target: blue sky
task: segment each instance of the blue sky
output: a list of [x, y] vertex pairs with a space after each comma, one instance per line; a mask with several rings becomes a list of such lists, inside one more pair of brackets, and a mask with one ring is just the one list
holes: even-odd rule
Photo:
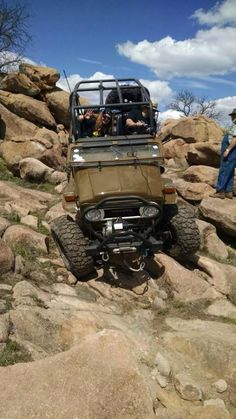
[[[72, 85], [82, 78], [94, 78], [98, 76], [135, 77], [141, 79], [150, 90], [153, 99], [158, 101], [160, 108], [163, 112], [175, 93], [185, 88], [200, 96], [206, 96], [217, 101], [219, 108], [227, 114], [236, 104], [236, 0], [223, 0], [219, 1], [207, 0], [149, 0], [145, 1], [129, 0], [88, 0], [84, 1], [74, 0], [51, 0], [23, 1], [28, 7], [31, 17], [31, 25], [30, 30], [33, 36], [33, 41], [24, 54], [33, 62], [57, 68], [63, 77], [64, 68]], [[68, 89], [62, 76], [59, 85], [63, 88]], [[15, 1], [7, 0], [11, 4]]]

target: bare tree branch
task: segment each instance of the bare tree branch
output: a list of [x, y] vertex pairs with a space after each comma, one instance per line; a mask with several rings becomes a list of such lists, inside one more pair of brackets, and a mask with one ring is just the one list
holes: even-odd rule
[[219, 121], [221, 117], [221, 113], [217, 110], [217, 106], [216, 101], [212, 100], [208, 100], [207, 96], [200, 97], [196, 97], [191, 91], [185, 90], [178, 92], [171, 103], [166, 107], [180, 112], [185, 116], [204, 115], [208, 117]]
[[169, 108], [183, 113], [184, 116], [189, 116], [193, 113], [192, 112], [193, 105], [195, 101], [195, 96], [190, 91], [186, 90], [181, 90], [175, 97], [173, 101], [168, 106]]
[[32, 39], [29, 33], [29, 14], [27, 13], [26, 6], [22, 4], [18, 3], [12, 6], [8, 5], [5, 0], [1, 0], [0, 3], [0, 72], [10, 64], [17, 63], [21, 60], [23, 52], [28, 44]]

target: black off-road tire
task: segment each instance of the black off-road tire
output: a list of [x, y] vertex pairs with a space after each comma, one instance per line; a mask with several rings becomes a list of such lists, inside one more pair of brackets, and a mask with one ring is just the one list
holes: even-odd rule
[[[141, 91], [140, 93], [140, 88], [136, 87], [131, 87], [133, 88], [128, 87], [122, 89], [122, 95], [124, 102], [141, 102], [142, 100]], [[120, 102], [117, 90], [115, 89], [110, 91], [106, 99], [106, 104], [117, 103], [119, 103]], [[147, 88], [144, 88], [148, 97], [151, 97]]]
[[167, 253], [171, 256], [178, 259], [182, 259], [188, 256], [192, 255], [198, 251], [200, 247], [200, 234], [195, 220], [193, 216], [187, 208], [183, 206], [179, 206], [181, 207], [176, 207], [176, 211], [173, 211], [173, 215], [169, 218], [168, 222], [172, 236], [172, 245], [167, 249]]
[[51, 226], [51, 230], [52, 236], [59, 250], [65, 264], [68, 270], [72, 272], [78, 280], [83, 280], [87, 277], [94, 272], [94, 265], [92, 257], [86, 255], [85, 248], [88, 243], [88, 239], [84, 236], [79, 226], [74, 221], [71, 217], [66, 215], [58, 218], [52, 221]]

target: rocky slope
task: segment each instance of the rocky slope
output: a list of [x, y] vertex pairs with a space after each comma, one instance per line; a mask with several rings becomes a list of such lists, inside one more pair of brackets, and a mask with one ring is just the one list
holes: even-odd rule
[[65, 419], [70, 418], [199, 419], [236, 418], [236, 252], [235, 247], [236, 225], [236, 199], [223, 201], [209, 197], [217, 175], [221, 129], [211, 121], [202, 117], [168, 122], [159, 133], [164, 141], [167, 168], [165, 176], [173, 178], [182, 204], [190, 206], [195, 212], [202, 242], [199, 254], [181, 264], [165, 254], [159, 253], [145, 271], [131, 275], [124, 271], [112, 269], [108, 272], [98, 271], [97, 276], [85, 282], [77, 282], [75, 277], [66, 270], [50, 236], [50, 220], [64, 213], [60, 203], [60, 193], [66, 181], [64, 170], [67, 135], [67, 103], [63, 98], [61, 107], [57, 104], [53, 112], [53, 99], [68, 95], [54, 87], [59, 75], [56, 70], [23, 65], [18, 73], [6, 77], [0, 84], [1, 121], [0, 162], [0, 413], [1, 419], [38, 418]]

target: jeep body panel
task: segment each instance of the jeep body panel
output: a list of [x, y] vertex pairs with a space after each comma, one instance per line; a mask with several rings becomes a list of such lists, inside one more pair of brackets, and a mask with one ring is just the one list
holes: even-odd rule
[[127, 165], [123, 166], [103, 167], [99, 170], [96, 168], [90, 168], [74, 171], [74, 177], [80, 205], [82, 206], [87, 204], [96, 203], [105, 198], [109, 197], [123, 195], [121, 196], [136, 195], [141, 196], [152, 201], [158, 201], [162, 199], [162, 182], [157, 182], [158, 175], [160, 178], [160, 167], [147, 165]]

